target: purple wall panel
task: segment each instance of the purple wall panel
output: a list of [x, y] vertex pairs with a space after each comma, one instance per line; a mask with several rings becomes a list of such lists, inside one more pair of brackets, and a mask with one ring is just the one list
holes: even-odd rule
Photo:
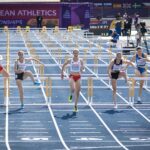
[[72, 25], [79, 25], [83, 27], [81, 28], [87, 28], [89, 27], [90, 17], [90, 8], [89, 4], [73, 4], [71, 8], [71, 17], [72, 15], [71, 20]]

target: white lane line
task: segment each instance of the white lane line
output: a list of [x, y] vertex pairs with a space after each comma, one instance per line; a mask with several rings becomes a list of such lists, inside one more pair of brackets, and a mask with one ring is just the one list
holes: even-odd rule
[[[53, 121], [54, 125], [59, 137], [61, 142], [65, 148], [66, 150], [70, 150], [70, 149], [65, 142], [59, 128], [54, 116], [53, 112], [49, 104], [47, 103], [48, 108]], [[43, 46], [46, 50], [50, 57], [51, 56], [53, 59], [53, 55], [52, 57], [50, 53], [43, 43], [38, 37], [35, 33], [34, 31], [35, 38], [36, 36], [39, 41]], [[46, 96], [46, 92], [45, 94], [44, 89], [41, 85], [43, 93], [46, 103], [47, 101], [48, 103], [48, 100]], [[54, 58], [54, 60], [56, 63], [57, 64], [58, 64], [56, 60]]]
[[123, 123], [135, 123], [137, 122], [132, 120], [130, 121], [118, 121], [116, 122]]
[[[32, 142], [30, 139], [26, 139], [27, 141], [23, 141], [22, 139], [21, 143], [26, 143], [28, 141], [28, 143], [36, 143], [36, 145], [38, 140], [38, 143], [54, 143], [55, 141], [56, 144], [61, 143], [60, 140], [50, 140], [52, 139], [48, 140], [47, 137], [44, 142], [44, 140], [40, 140], [39, 138], [34, 140], [33, 138]], [[11, 140], [11, 142], [16, 144], [16, 143], [20, 144], [20, 140], [16, 139], [18, 140]], [[20, 149], [19, 148], [19, 150], [20, 150]], [[61, 150], [62, 150], [62, 149], [61, 148]], [[65, 149], [64, 148], [64, 150], [65, 150]]]
[[75, 134], [81, 134], [82, 133], [87, 134], [91, 133], [89, 134], [100, 134], [102, 132], [70, 132], [68, 133]]
[[42, 141], [48, 141], [50, 139], [47, 137], [22, 137], [21, 140], [26, 141], [31, 141], [29, 142], [34, 141], [39, 141], [37, 142]]
[[43, 137], [47, 138], [51, 138], [52, 136], [39, 135], [19, 135], [16, 137], [20, 138], [24, 138], [28, 137], [33, 138], [45, 138]]
[[148, 132], [150, 132], [150, 130], [148, 130], [144, 129], [146, 130], [142, 129], [130, 128], [127, 128], [123, 129], [116, 129], [112, 131], [118, 131], [131, 132], [138, 132], [136, 133], [141, 132], [147, 132], [145, 134]]
[[[68, 112], [68, 111], [72, 112], [73, 110], [74, 109], [69, 109], [63, 110], [65, 109], [58, 109], [60, 110], [56, 109], [53, 109], [53, 111], [60, 112]], [[82, 112], [87, 111], [85, 112], [90, 111], [92, 111], [90, 109], [86, 110], [88, 109], [81, 109], [77, 112], [81, 111], [79, 112]]]
[[41, 121], [21, 121], [24, 123], [41, 123]]
[[35, 136], [36, 135], [26, 135], [28, 136], [24, 135], [19, 135], [21, 136], [17, 136], [17, 138], [51, 138], [53, 136], [46, 136], [42, 135], [44, 136], [39, 135]]
[[[127, 145], [129, 148], [132, 148], [132, 147], [138, 147], [140, 149], [142, 147], [142, 150], [144, 150], [145, 148], [149, 148], [150, 147], [150, 144], [140, 144], [140, 145], [139, 144], [134, 145], [133, 143], [132, 145]], [[138, 142], [140, 142], [139, 140]], [[144, 147], [146, 147], [144, 148]]]
[[95, 150], [99, 149], [100, 150], [100, 149], [104, 150], [105, 148], [108, 149], [109, 148], [110, 149], [117, 148], [121, 148], [121, 146], [103, 146], [99, 147], [101, 146], [95, 147], [90, 147], [92, 146], [86, 147], [77, 147], [73, 146], [75, 147], [71, 147], [71, 150], [80, 150], [78, 149], [83, 150], [89, 150], [93, 149], [91, 150], [97, 149]]
[[[150, 120], [141, 112], [136, 108], [133, 106], [131, 106], [133, 109], [134, 110], [138, 113], [146, 120], [149, 122], [150, 122]], [[90, 71], [94, 74], [93, 75], [97, 76], [97, 78], [103, 82], [103, 83], [109, 87], [109, 86], [105, 81], [101, 80], [99, 76], [96, 75], [98, 74], [96, 74], [92, 71]], [[128, 101], [122, 96], [118, 93], [117, 94], [124, 102], [128, 103]], [[109, 88], [112, 89], [112, 87]]]
[[28, 127], [40, 127], [44, 125], [40, 124], [42, 125], [34, 124], [29, 124], [31, 125], [27, 124], [21, 124], [21, 127], [25, 127], [23, 126]]
[[96, 128], [86, 128], [82, 127], [84, 128], [70, 128], [70, 130], [96, 130]]
[[[89, 68], [86, 66], [87, 69], [101, 81], [106, 85], [112, 90], [112, 86], [111, 88], [109, 84], [106, 83], [108, 82], [103, 81], [105, 80], [100, 79], [100, 77]], [[150, 122], [150, 119], [148, 118], [141, 112], [139, 110], [133, 106], [131, 106], [133, 109], [134, 110], [138, 113], [145, 119], [149, 122]], [[121, 99], [122, 97], [122, 100], [128, 104], [128, 101], [122, 96], [118, 93], [117, 94]], [[105, 62], [104, 63], [106, 64], [106, 62], [101, 59], [98, 60]], [[82, 40], [82, 37], [78, 36], [81, 40]], [[93, 55], [92, 52], [89, 52], [89, 53]], [[89, 42], [88, 39], [87, 42]], [[94, 44], [93, 41], [92, 43]], [[115, 54], [114, 52], [113, 54]], [[108, 50], [107, 49], [107, 51], [108, 51]]]
[[132, 127], [130, 126], [137, 127], [142, 126], [138, 124], [119, 124], [119, 126], [125, 126], [125, 127], [127, 126]]
[[[92, 110], [100, 121], [105, 127], [107, 130], [119, 145], [126, 150], [128, 150], [128, 148], [120, 142], [120, 141], [114, 134], [104, 121], [100, 116], [91, 105], [89, 105]], [[82, 93], [80, 91], [80, 94], [83, 98], [88, 105], [88, 102]], [[90, 69], [85, 66], [91, 73], [92, 72], [93, 72], [94, 76], [95, 74], [93, 71], [91, 71], [90, 70]], [[60, 45], [62, 44], [57, 43]], [[96, 76], [97, 78], [97, 75]], [[103, 80], [103, 82], [104, 82], [104, 81]]]
[[92, 135], [94, 136], [90, 135], [84, 136], [82, 135], [78, 136], [80, 135], [76, 136], [78, 135], [74, 136], [69, 136], [72, 137], [100, 137], [104, 138], [106, 136], [98, 136]]
[[[9, 100], [9, 96], [8, 94], [5, 98], [6, 106], [6, 114], [5, 127], [5, 141], [7, 149], [7, 150], [11, 150], [9, 143], [9, 114], [8, 116], [9, 110], [8, 106]], [[9, 87], [8, 82], [8, 80], [6, 84], [8, 84], [6, 86], [6, 90], [8, 90]], [[8, 92], [9, 91], [7, 91], [7, 92]]]
[[93, 126], [90, 124], [70, 124], [70, 126], [85, 126], [83, 127], [88, 126]]
[[20, 128], [18, 129], [25, 130], [49, 130], [45, 128], [38, 128], [32, 127], [34, 128]]
[[85, 123], [90, 121], [69, 121], [70, 122], [80, 122], [78, 123], [83, 122], [83, 123], [86, 122]]
[[17, 132], [17, 134], [40, 134], [38, 133], [43, 134], [49, 134], [49, 132], [40, 132], [42, 131], [38, 132], [40, 131], [36, 132], [27, 132], [19, 131], [21, 132]]
[[103, 139], [102, 138], [98, 138], [92, 137], [93, 138], [85, 137], [80, 137], [82, 138], [77, 138], [74, 140], [78, 141], [82, 142], [80, 141], [84, 142], [82, 141], [86, 142], [85, 141], [91, 142], [92, 140], [92, 142], [103, 141]]

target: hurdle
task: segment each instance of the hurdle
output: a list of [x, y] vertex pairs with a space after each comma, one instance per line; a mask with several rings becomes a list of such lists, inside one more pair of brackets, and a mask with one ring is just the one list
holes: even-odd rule
[[112, 58], [113, 60], [114, 53], [112, 51], [112, 47], [109, 47], [107, 51], [108, 53], [109, 62], [111, 62]]
[[45, 84], [46, 84], [45, 87], [45, 91], [47, 98], [47, 102], [51, 104], [52, 98], [52, 80], [49, 76], [47, 79], [46, 77]]
[[[148, 66], [147, 64], [145, 68], [146, 70], [146, 77], [148, 77]], [[144, 86], [146, 89], [148, 84], [147, 80], [144, 82]]]
[[84, 49], [84, 52], [83, 61], [85, 65], [87, 62], [87, 53], [88, 49]]
[[128, 82], [129, 80], [129, 104], [132, 106], [134, 104], [134, 100], [135, 86], [135, 79], [133, 78], [129, 78]]
[[59, 55], [58, 59], [58, 63], [61, 64], [62, 56], [62, 49], [58, 49], [58, 53]]
[[94, 68], [93, 68], [95, 73], [98, 74], [98, 65], [97, 67], [98, 61], [98, 56], [96, 54], [94, 57]]
[[[4, 78], [4, 106], [5, 104], [7, 108], [8, 107], [9, 101], [10, 90], [9, 87], [10, 83], [9, 78]], [[10, 70], [10, 38], [9, 31], [7, 31], [7, 36], [6, 51], [6, 70], [9, 74]]]
[[16, 32], [21, 32], [21, 26], [17, 26], [16, 28]]
[[[69, 71], [68, 67], [65, 67], [64, 69], [64, 73], [65, 71], [67, 75], [69, 73]], [[67, 56], [65, 56], [65, 62], [70, 58]]]
[[68, 26], [68, 27], [67, 31], [70, 32], [74, 31], [73, 30], [73, 26]]
[[98, 55], [101, 55], [102, 51], [102, 49], [100, 45], [97, 46], [98, 50]]
[[31, 42], [27, 42], [27, 44], [26, 42], [27, 48], [31, 48], [32, 47], [32, 43]]
[[41, 32], [47, 32], [47, 27], [45, 26], [43, 26]]
[[26, 26], [25, 30], [26, 34], [28, 32], [30, 32], [30, 26]]
[[8, 26], [4, 26], [3, 30], [4, 32], [8, 32], [9, 30]]
[[29, 51], [31, 55], [36, 55], [36, 53], [35, 50], [36, 52], [35, 48], [29, 48]]
[[53, 33], [58, 33], [59, 31], [59, 26], [55, 26], [53, 30]]
[[40, 64], [39, 69], [39, 76], [42, 77], [44, 76], [44, 65], [42, 64]]
[[87, 93], [88, 97], [88, 104], [92, 104], [93, 102], [93, 79], [94, 78], [90, 77], [88, 79], [88, 86], [87, 91], [88, 89]]

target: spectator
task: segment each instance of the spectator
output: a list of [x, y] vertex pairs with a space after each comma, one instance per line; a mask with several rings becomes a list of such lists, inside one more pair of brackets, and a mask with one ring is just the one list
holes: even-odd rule
[[111, 42], [116, 43], [117, 43], [117, 42], [119, 39], [119, 34], [115, 31], [114, 30], [111, 36], [112, 37]]
[[134, 22], [135, 28], [139, 22], [139, 16], [136, 12], [134, 15]]
[[41, 16], [37, 16], [36, 21], [37, 19], [37, 26], [38, 28], [42, 28], [42, 23], [43, 17]]

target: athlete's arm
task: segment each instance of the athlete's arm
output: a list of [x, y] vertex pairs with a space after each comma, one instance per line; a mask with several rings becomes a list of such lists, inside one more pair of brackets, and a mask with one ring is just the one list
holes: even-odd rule
[[123, 63], [128, 65], [126, 65], [126, 68], [130, 65], [134, 67], [135, 67], [134, 63], [128, 60], [123, 60]]
[[84, 64], [82, 59], [81, 61], [80, 59], [81, 63], [81, 74], [85, 69]]
[[131, 58], [130, 62], [135, 62], [136, 55], [135, 55]]
[[25, 58], [26, 61], [31, 61], [32, 60], [38, 62], [40, 64], [44, 65], [42, 62], [35, 58], [29, 57], [31, 58]]
[[64, 69], [66, 66], [67, 65], [70, 63], [70, 59], [69, 59], [63, 64], [61, 72], [61, 79], [63, 79], [64, 75]]
[[132, 62], [135, 62], [136, 55], [134, 55], [131, 59], [130, 61], [126, 61], [126, 65], [127, 63], [126, 68], [130, 65], [134, 67], [135, 67], [135, 64]]
[[144, 59], [149, 62], [150, 62], [150, 58], [148, 58], [147, 54], [144, 54], [145, 59], [144, 57]]

